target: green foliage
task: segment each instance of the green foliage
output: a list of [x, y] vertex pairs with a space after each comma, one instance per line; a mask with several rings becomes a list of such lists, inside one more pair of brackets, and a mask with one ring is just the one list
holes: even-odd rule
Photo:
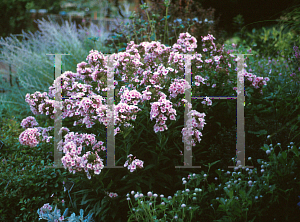
[[[125, 51], [127, 45], [131, 40], [138, 44], [145, 41], [159, 41], [167, 46], [171, 46], [177, 41], [179, 33], [188, 32], [192, 34], [197, 40], [199, 43], [201, 40], [201, 36], [207, 35], [207, 33], [213, 34], [218, 39], [217, 42], [221, 44], [224, 40], [220, 30], [216, 31], [216, 26], [219, 20], [214, 18], [214, 9], [204, 10], [199, 3], [194, 2], [186, 7], [184, 12], [180, 10], [177, 1], [170, 3], [167, 1], [157, 1], [153, 0], [149, 5], [145, 3], [139, 6], [141, 10], [132, 12], [131, 16], [129, 18], [131, 22], [116, 24], [117, 27], [105, 42], [104, 44], [112, 48], [111, 52], [121, 52]], [[200, 44], [196, 50], [196, 51], [200, 52], [202, 49]]]
[[285, 27], [281, 26], [279, 28], [273, 27], [273, 29], [267, 29], [263, 27], [263, 28], [259, 30], [254, 29], [253, 28], [252, 33], [247, 33], [247, 38], [245, 43], [256, 51], [260, 53], [265, 53], [266, 56], [270, 56], [274, 57], [279, 51], [281, 56], [282, 55], [287, 56], [292, 54], [293, 52], [292, 47], [295, 45], [299, 45], [300, 43], [299, 38], [299, 34], [296, 34], [290, 31], [283, 31]]
[[49, 13], [57, 14], [60, 10], [60, 0], [50, 1], [28, 0], [16, 0], [12, 1], [8, 0], [4, 0], [0, 2], [0, 7], [2, 10], [0, 17], [1, 21], [0, 28], [0, 36], [4, 37], [10, 34], [20, 34], [22, 31], [22, 29], [25, 30], [35, 31], [33, 25], [31, 14], [29, 11], [31, 9], [37, 9], [35, 10], [43, 9], [47, 9]]

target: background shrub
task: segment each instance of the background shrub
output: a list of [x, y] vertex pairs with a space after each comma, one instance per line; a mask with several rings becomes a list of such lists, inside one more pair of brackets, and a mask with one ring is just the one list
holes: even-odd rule
[[19, 114], [25, 117], [32, 114], [28, 105], [25, 101], [25, 95], [37, 91], [43, 92], [48, 90], [49, 86], [53, 85], [55, 71], [54, 68], [54, 55], [45, 55], [49, 54], [59, 53], [64, 54], [72, 54], [70, 55], [62, 56], [62, 72], [67, 71], [76, 72], [76, 69], [78, 61], [85, 61], [87, 55], [91, 49], [95, 48], [105, 52], [106, 50], [101, 41], [108, 35], [104, 31], [103, 26], [98, 26], [91, 24], [89, 28], [85, 27], [81, 27], [77, 30], [75, 22], [71, 24], [67, 21], [63, 22], [62, 26], [52, 21], [47, 21], [44, 19], [37, 21], [39, 29], [36, 33], [27, 33], [23, 32], [21, 42], [15, 34], [0, 40], [0, 44], [2, 47], [0, 58], [4, 63], [11, 64], [15, 67], [16, 71], [12, 78], [19, 78], [20, 89], [15, 84], [12, 88], [8, 83], [0, 86], [10, 92], [0, 95], [1, 108], [9, 110], [12, 112], [15, 110], [15, 115]]

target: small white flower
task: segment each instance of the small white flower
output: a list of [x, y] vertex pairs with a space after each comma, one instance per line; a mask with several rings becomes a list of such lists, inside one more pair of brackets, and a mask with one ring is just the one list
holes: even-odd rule
[[150, 206], [153, 204], [150, 202], [149, 205]]
[[152, 192], [148, 192], [147, 195], [149, 197], [153, 196], [152, 195]]
[[261, 169], [261, 173], [265, 172], [264, 171], [264, 169]]
[[268, 135], [267, 138], [270, 138], [270, 135]]
[[281, 145], [281, 143], [277, 143], [277, 145]]
[[178, 219], [178, 216], [174, 216], [174, 219]]
[[162, 194], [159, 196], [162, 198], [165, 196]]
[[156, 194], [152, 195], [156, 198], [158, 195]]
[[186, 192], [189, 192], [191, 190], [187, 189], [186, 188]]
[[190, 210], [193, 208], [189, 207]]
[[257, 195], [256, 197], [255, 195], [255, 199], [258, 199]]
[[197, 188], [195, 188], [195, 192], [198, 192], [200, 190]]
[[163, 203], [162, 201], [161, 205], [165, 205], [164, 201]]
[[188, 182], [184, 181], [183, 180], [183, 184], [186, 184]]
[[129, 197], [129, 194], [125, 195], [128, 197]]
[[292, 142], [290, 142], [290, 144], [295, 144]]
[[135, 192], [133, 191], [131, 191], [131, 193], [133, 196]]
[[182, 178], [182, 182], [183, 181], [187, 178]]
[[130, 200], [130, 198], [127, 198], [127, 200]]
[[205, 177], [208, 175], [204, 174], [204, 178]]
[[218, 180], [218, 178], [216, 177], [213, 179]]
[[193, 173], [193, 177], [197, 176], [195, 175], [197, 174]]
[[187, 206], [184, 204], [181, 205], [182, 209], [183, 208]]
[[248, 160], [251, 160], [251, 157], [249, 157]]
[[195, 197], [193, 197], [194, 202], [197, 198]]
[[266, 153], [268, 155], [272, 152], [269, 150], [267, 150]]
[[171, 200], [173, 198], [170, 196], [168, 196], [168, 199]]

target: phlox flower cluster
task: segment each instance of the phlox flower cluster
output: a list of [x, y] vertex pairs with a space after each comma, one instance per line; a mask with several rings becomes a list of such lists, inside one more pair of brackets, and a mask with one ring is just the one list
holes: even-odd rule
[[168, 100], [166, 100], [166, 94], [165, 96], [160, 98], [158, 101], [158, 102], [151, 103], [151, 110], [150, 115], [151, 115], [150, 119], [153, 120], [155, 117], [156, 119], [156, 123], [154, 126], [154, 130], [156, 134], [159, 130], [160, 131], [168, 130], [166, 123], [165, 125], [167, 118], [168, 120], [167, 116], [169, 116], [170, 120], [176, 120], [175, 114], [176, 116], [176, 110], [172, 108], [172, 103]]
[[[141, 111], [141, 109], [136, 106], [132, 105], [127, 105], [129, 104], [120, 102], [119, 104], [114, 107], [114, 111], [115, 119], [114, 117], [115, 123], [116, 124], [125, 124], [123, 125], [127, 127], [129, 126], [133, 126], [127, 122], [129, 122], [129, 120], [134, 120], [136, 119], [136, 115], [133, 114], [135, 114], [139, 111]], [[105, 120], [104, 124], [107, 125], [107, 121], [108, 119], [106, 117], [106, 122]], [[134, 129], [134, 126], [133, 127]]]
[[201, 102], [202, 104], [210, 106], [212, 105], [212, 101], [208, 98], [210, 97], [207, 97], [203, 99], [205, 100]]
[[39, 144], [40, 140], [40, 136], [41, 134], [37, 128], [27, 128], [25, 131], [20, 134], [19, 139], [20, 144], [30, 146], [32, 149], [32, 147], [36, 147]]
[[179, 79], [181, 80], [175, 79], [173, 83], [170, 86], [169, 91], [171, 92], [170, 97], [172, 98], [176, 98], [179, 93], [181, 94], [185, 94], [185, 90], [191, 88], [191, 87], [188, 82], [184, 79]]
[[[39, 124], [38, 123], [34, 117], [28, 117], [24, 119], [23, 119], [21, 123], [21, 126], [26, 129], [25, 131], [20, 134], [19, 139], [20, 144], [25, 145], [27, 145], [31, 147], [36, 147], [41, 141], [45, 141], [49, 143], [51, 138], [53, 138], [52, 136], [48, 136], [48, 132], [54, 129], [54, 127], [43, 128], [41, 127], [33, 127]], [[42, 139], [41, 137], [42, 135]]]
[[136, 170], [138, 168], [143, 168], [143, 164], [144, 162], [138, 159], [134, 159], [136, 158], [135, 156], [133, 161], [132, 162], [131, 157], [133, 156], [131, 153], [130, 155], [126, 156], [130, 159], [126, 161], [124, 165], [124, 167], [127, 167], [130, 172], [132, 172]]
[[[74, 174], [78, 171], [79, 172], [83, 170], [86, 172], [88, 179], [91, 179], [91, 174], [90, 176], [89, 170], [93, 170], [95, 174], [99, 174], [104, 167], [102, 160], [98, 155], [97, 152], [104, 151], [106, 150], [105, 146], [101, 145], [105, 144], [101, 141], [97, 142], [94, 134], [77, 134], [79, 133], [74, 134], [74, 132], [70, 132], [64, 136], [65, 142], [61, 141], [58, 145], [58, 149], [63, 151], [66, 155], [62, 157], [62, 161], [64, 168], [69, 170], [69, 172]], [[91, 145], [93, 150], [98, 150], [93, 153], [89, 151], [81, 157], [78, 155], [81, 155], [84, 142], [86, 146]], [[102, 146], [101, 149], [100, 151], [100, 146]]]
[[141, 97], [142, 99], [142, 94], [136, 90], [132, 90], [130, 91], [126, 88], [124, 87], [126, 86], [122, 86], [122, 89], [121, 87], [120, 92], [124, 92], [123, 93], [121, 96], [121, 102], [129, 104], [138, 105], [138, 102], [139, 104]]
[[110, 198], [114, 198], [118, 196], [118, 194], [117, 193], [109, 192], [111, 193], [105, 192]]
[[34, 128], [32, 127], [38, 126], [38, 124], [35, 118], [36, 117], [30, 116], [22, 120], [21, 125], [21, 127], [25, 129], [30, 128]]
[[[34, 92], [36, 93], [30, 95], [28, 92], [26, 95], [25, 100], [28, 104], [29, 103], [31, 110], [32, 111], [34, 115], [40, 115], [43, 113], [40, 113], [39, 109], [39, 105], [45, 104], [44, 103], [44, 101], [49, 99], [46, 92], [42, 93], [38, 92]], [[52, 111], [54, 110], [49, 110]], [[54, 119], [54, 116], [53, 117]]]
[[[264, 85], [267, 85], [267, 81], [271, 80], [267, 77], [258, 77], [255, 75], [251, 73], [243, 72], [245, 73], [240, 72], [238, 73], [239, 77], [241, 83], [244, 83], [244, 75], [248, 81], [249, 81], [247, 84], [244, 85], [249, 85], [249, 83], [250, 82], [252, 82], [251, 85], [256, 89], [258, 89]], [[240, 93], [242, 92], [236, 88], [238, 87], [234, 87], [234, 90], [237, 90], [238, 95]], [[262, 90], [260, 90], [260, 93], [263, 94]]]
[[[204, 55], [208, 57], [202, 60], [202, 55], [194, 51], [197, 46], [197, 40], [188, 33], [181, 33], [177, 42], [171, 47], [167, 47], [158, 42], [144, 42], [138, 45], [131, 41], [124, 52], [112, 55], [117, 60], [112, 65], [108, 66], [108, 61], [112, 56], [106, 58], [102, 53], [92, 49], [87, 57], [87, 63], [83, 62], [77, 65], [77, 74], [67, 71], [54, 81], [54, 85], [61, 84], [63, 95], [70, 97], [59, 104], [50, 99], [55, 97], [55, 86], [49, 86], [49, 97], [44, 93], [37, 92], [31, 95], [27, 94], [25, 100], [30, 105], [32, 112], [36, 115], [42, 114], [49, 115], [53, 119], [57, 108], [62, 109], [62, 119], [69, 117], [75, 118], [74, 125], [83, 124], [89, 129], [98, 121], [107, 126], [110, 118], [114, 115], [114, 125], [117, 125], [114, 135], [120, 132], [120, 125], [131, 126], [130, 122], [136, 119], [137, 113], [142, 110], [137, 105], [146, 101], [151, 103], [150, 119], [155, 121], [154, 132], [167, 130], [167, 124], [168, 119], [175, 121], [176, 111], [171, 105], [178, 106], [185, 104], [191, 109], [191, 104], [187, 104], [186, 100], [180, 98], [186, 89], [191, 87], [185, 79], [177, 77], [184, 73], [184, 53], [192, 52], [191, 62], [195, 62], [199, 72], [209, 71], [209, 69], [222, 70], [226, 73], [225, 77], [229, 78], [229, 70], [231, 64], [224, 54], [222, 46], [219, 50], [213, 41], [215, 38], [210, 34], [202, 38]], [[78, 142], [76, 135], [68, 133], [65, 137], [67, 141], [59, 147], [67, 154], [63, 160], [65, 165], [72, 173], [84, 169], [88, 173], [89, 168], [98, 174], [103, 166], [100, 158], [97, 153], [88, 152], [81, 159], [82, 144], [86, 138], [82, 135]], [[121, 90], [115, 97], [114, 113], [110, 113], [108, 106], [101, 102], [106, 100], [101, 96], [109, 88], [105, 88], [110, 68], [116, 69], [116, 77], [123, 79], [119, 83], [114, 80], [114, 86], [118, 85]], [[195, 137], [192, 142], [195, 147], [195, 138], [199, 142], [202, 135], [196, 128], [203, 128], [205, 114], [192, 110], [188, 114], [192, 119], [187, 128], [182, 129], [183, 141], [186, 141], [186, 137], [191, 135]], [[22, 134], [22, 144], [29, 144], [33, 145], [38, 143], [38, 130], [30, 128]], [[210, 85], [208, 76], [195, 75], [195, 85], [200, 87], [200, 83]], [[99, 151], [100, 144], [94, 139], [88, 143]], [[137, 166], [141, 166], [141, 162], [136, 161], [135, 164], [127, 165], [132, 171]], [[32, 134], [31, 138], [32, 142], [28, 143], [28, 134]], [[137, 88], [146, 88], [141, 94]], [[127, 82], [131, 83], [127, 86], [130, 90], [122, 85]], [[255, 80], [253, 86], [260, 85]], [[94, 90], [98, 91], [101, 95], [95, 94]], [[169, 101], [166, 97], [169, 90]], [[212, 101], [206, 100], [210, 106]], [[84, 83], [76, 82], [81, 79]], [[213, 88], [218, 87], [214, 83]]]
[[[201, 72], [204, 72], [207, 68], [217, 70], [223, 70], [227, 73], [227, 77], [229, 77], [229, 68], [231, 68], [231, 64], [229, 60], [224, 54], [223, 56], [223, 47], [221, 47], [218, 51], [215, 44], [213, 41], [215, 38], [211, 35], [207, 35], [209, 36], [202, 37], [203, 46], [203, 50], [205, 53], [209, 53], [211, 57], [211, 59], [206, 59], [203, 64], [203, 62], [201, 59], [197, 58], [196, 65], [196, 67], [202, 70]], [[255, 87], [257, 89], [261, 87], [263, 86], [261, 85], [266, 85], [266, 81], [269, 81], [269, 78], [257, 77], [255, 75], [251, 75], [252, 78], [247, 78], [247, 80], [251, 82], [244, 85], [251, 85]], [[239, 73], [239, 80], [242, 84], [244, 81], [244, 76], [248, 76], [247, 72], [242, 73]], [[234, 89], [238, 94], [242, 92], [236, 88], [238, 87], [233, 87], [233, 91]], [[213, 88], [217, 87], [217, 85], [213, 83], [212, 88]], [[236, 62], [240, 59], [238, 58], [232, 60]], [[228, 50], [227, 53], [228, 54], [234, 50]], [[228, 83], [232, 83], [231, 82], [228, 78], [227, 81]], [[207, 81], [206, 85], [208, 86], [210, 85]], [[234, 55], [230, 55], [230, 57], [234, 57]], [[246, 63], [243, 67], [247, 67]], [[195, 86], [199, 84], [195, 82]], [[261, 95], [262, 94], [262, 90], [260, 90]], [[214, 77], [218, 78], [218, 75]], [[224, 82], [223, 85], [224, 87]]]
[[197, 47], [197, 41], [195, 37], [193, 37], [188, 33], [180, 33], [179, 38], [177, 41], [177, 43], [173, 45], [173, 48], [175, 52], [178, 51], [183, 51], [181, 52], [186, 53], [194, 51]]
[[[202, 133], [198, 130], [195, 129], [197, 128], [203, 130], [204, 124], [206, 124], [204, 118], [206, 116], [205, 113], [200, 113], [194, 110], [192, 110], [187, 114], [189, 118], [189, 119], [186, 124], [187, 126], [187, 127], [182, 129], [183, 139], [182, 141], [189, 145], [196, 146], [195, 141], [196, 138], [200, 144], [200, 140], [201, 142], [200, 136], [202, 136]], [[187, 149], [190, 150], [191, 146], [187, 146]]]

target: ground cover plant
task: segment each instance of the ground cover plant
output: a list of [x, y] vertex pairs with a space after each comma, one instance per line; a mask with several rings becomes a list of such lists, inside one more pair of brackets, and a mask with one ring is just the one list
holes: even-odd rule
[[[1, 212], [2, 220], [13, 221], [36, 221], [38, 217], [37, 211], [47, 203], [51, 204], [53, 209], [57, 206], [63, 212], [66, 207], [73, 213], [80, 215], [80, 209], [84, 209], [84, 215], [92, 215], [96, 221], [127, 221], [191, 221], [275, 221], [296, 221], [300, 211], [298, 205], [300, 193], [296, 190], [299, 186], [299, 105], [299, 83], [297, 77], [299, 73], [299, 51], [297, 47], [292, 48], [293, 53], [286, 56], [269, 57], [258, 53], [247, 46], [228, 45], [224, 50], [225, 54], [230, 50], [255, 54], [246, 59], [248, 73], [269, 78], [267, 85], [262, 87], [262, 93], [249, 85], [250, 81], [245, 78], [246, 92], [245, 114], [246, 150], [246, 165], [254, 165], [256, 169], [228, 169], [228, 165], [235, 164], [235, 130], [235, 103], [226, 102], [225, 104], [212, 100], [212, 106], [201, 107], [201, 102], [192, 102], [193, 109], [206, 113], [205, 126], [202, 132], [201, 142], [193, 148], [193, 165], [202, 166], [202, 170], [175, 170], [174, 166], [183, 165], [183, 158], [178, 158], [183, 146], [181, 139], [180, 130], [183, 126], [183, 122], [174, 126], [178, 127], [177, 132], [164, 131], [165, 137], [151, 140], [149, 144], [159, 144], [142, 149], [146, 146], [139, 141], [135, 145], [133, 136], [140, 130], [148, 135], [143, 138], [158, 138], [153, 131], [154, 122], [137, 117], [132, 130], [124, 142], [116, 135], [116, 159], [117, 165], [123, 165], [127, 158], [120, 158], [127, 154], [127, 149], [134, 150], [134, 156], [144, 161], [144, 169], [138, 169], [131, 174], [128, 169], [105, 169], [90, 180], [78, 172], [74, 174], [62, 169], [45, 169], [42, 165], [53, 165], [53, 143], [41, 142], [35, 147], [20, 145], [19, 136], [24, 130], [21, 126], [22, 120], [32, 114], [31, 109], [28, 115], [12, 115], [13, 110], [3, 109], [5, 121], [1, 121], [1, 139], [7, 145], [1, 149], [1, 190], [5, 189], [5, 193], [0, 202], [4, 207]], [[211, 71], [217, 68], [205, 67], [200, 75], [208, 78], [207, 85], [201, 84], [201, 95], [229, 96], [233, 90], [228, 87], [228, 92], [218, 88], [222, 82], [220, 78], [222, 72], [211, 75]], [[75, 132], [92, 134], [94, 130], [72, 125], [74, 121], [64, 121], [63, 125]], [[49, 116], [35, 115], [36, 121], [46, 127], [53, 126], [53, 120]], [[146, 155], [154, 148], [170, 150], [160, 155]], [[148, 180], [144, 171], [151, 161], [156, 165], [147, 169], [151, 176]], [[231, 74], [236, 77], [235, 63], [232, 59]], [[221, 94], [216, 95], [216, 88], [211, 88], [215, 84]], [[221, 116], [223, 111], [228, 109], [228, 114]], [[192, 68], [194, 84], [196, 74]], [[209, 57], [209, 53], [202, 52], [203, 56]], [[171, 180], [170, 184], [165, 183], [166, 178]], [[177, 141], [172, 139], [172, 133], [174, 137], [179, 137]], [[175, 144], [177, 149], [168, 149]], [[222, 118], [233, 120], [222, 122]], [[195, 84], [192, 93], [197, 92]], [[101, 132], [105, 139], [105, 129]], [[227, 140], [228, 136], [232, 137], [232, 141]], [[126, 141], [132, 141], [128, 147]], [[112, 218], [116, 211], [120, 213]], [[274, 128], [275, 122], [280, 124]], [[183, 108], [178, 113], [183, 114]], [[160, 177], [158, 171], [162, 172]]]

